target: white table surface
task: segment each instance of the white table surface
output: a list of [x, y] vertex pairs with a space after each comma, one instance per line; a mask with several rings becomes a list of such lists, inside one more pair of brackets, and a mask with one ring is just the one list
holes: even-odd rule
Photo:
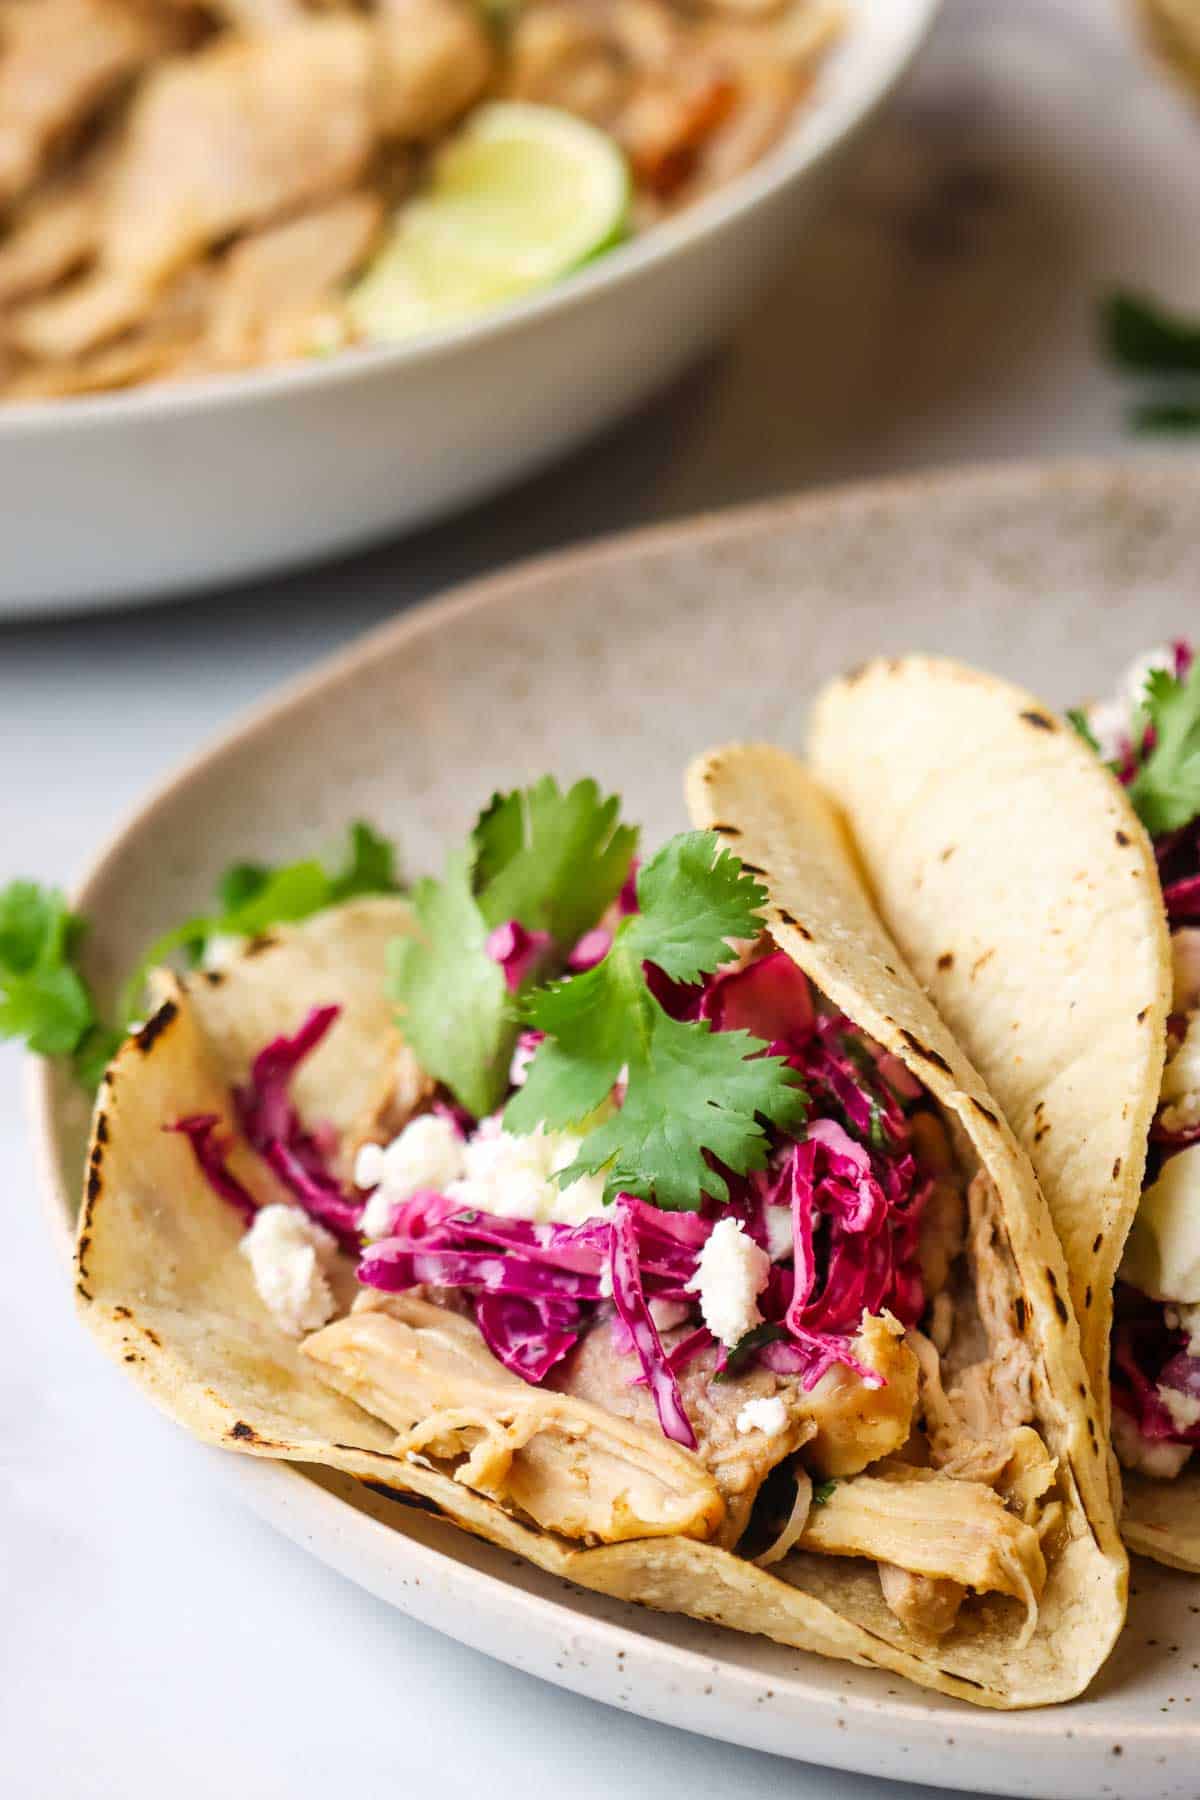
[[[556, 542], [826, 480], [982, 458], [1128, 449], [1121, 385], [1097, 358], [1091, 332], [1095, 298], [1112, 279], [1134, 280], [1180, 301], [1200, 301], [1200, 120], [1133, 49], [1123, 9], [1102, 0], [948, 0], [948, 12], [915, 76], [881, 123], [828, 219], [798, 246], [791, 275], [728, 347], [632, 425], [553, 475], [414, 541], [285, 583], [139, 613], [0, 630], [0, 881], [21, 872], [67, 882], [146, 786], [258, 696], [372, 623], [462, 577]], [[141, 1401], [80, 1335], [39, 1213], [20, 1114], [17, 1054], [0, 1050], [0, 1174], [5, 1222], [2, 1273], [8, 1352], [0, 1361], [0, 1788], [8, 1796], [235, 1797], [515, 1794], [601, 1800], [665, 1793], [700, 1800], [792, 1794], [825, 1800], [904, 1800], [918, 1791], [727, 1748], [554, 1691], [412, 1624], [317, 1564], [231, 1501], [199, 1452]]]

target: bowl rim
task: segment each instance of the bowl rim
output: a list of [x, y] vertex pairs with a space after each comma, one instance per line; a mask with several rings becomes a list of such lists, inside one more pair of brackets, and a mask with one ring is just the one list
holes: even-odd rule
[[[362, 666], [508, 598], [637, 557], [670, 556], [677, 548], [729, 544], [783, 526], [885, 506], [897, 508], [1045, 491], [1119, 498], [1164, 493], [1194, 499], [1200, 491], [1200, 471], [1188, 461], [1159, 455], [1014, 461], [941, 468], [792, 494], [610, 534], [600, 539], [527, 558], [454, 587], [383, 622], [237, 715], [167, 773], [119, 818], [70, 890], [72, 903], [84, 905], [133, 831], [152, 830], [156, 814], [223, 759], [241, 754], [248, 739], [274, 726], [318, 691], [353, 680]], [[239, 1457], [225, 1475], [254, 1510], [307, 1546], [317, 1527], [331, 1535], [315, 1553], [329, 1563], [328, 1543], [338, 1531], [364, 1546], [390, 1541], [392, 1529], [305, 1476], [303, 1465]], [[69, 1268], [74, 1246], [70, 1188], [59, 1165], [54, 1127], [55, 1063], [29, 1055], [25, 1056], [24, 1111], [38, 1179], [39, 1199], [58, 1253]], [[564, 1608], [560, 1599], [526, 1591], [485, 1570], [471, 1568], [405, 1535], [403, 1554], [424, 1571], [465, 1589], [482, 1583], [481, 1598], [489, 1611], [561, 1626]], [[928, 1706], [943, 1697], [906, 1685], [894, 1696], [870, 1701], [856, 1697], [842, 1709], [864, 1725], [923, 1732], [942, 1729], [940, 1714]], [[648, 1664], [667, 1660], [687, 1670], [713, 1667], [706, 1652], [666, 1642], [633, 1626], [589, 1618], [586, 1629]], [[1000, 1744], [1010, 1740], [1015, 1717], [1023, 1730], [1043, 1739], [1061, 1734], [1063, 1706], [1020, 1712], [963, 1708], [963, 1731]], [[1150, 1746], [1200, 1743], [1200, 1723], [1176, 1717], [1162, 1723], [1121, 1721], [1122, 1735]], [[1074, 1736], [1098, 1744], [1112, 1736], [1111, 1719], [1091, 1713], [1092, 1691], [1066, 1704]], [[826, 1697], [794, 1671], [787, 1680], [795, 1700], [827, 1706]], [[753, 1686], [758, 1676], [735, 1662], [721, 1662], [722, 1678]], [[543, 1679], [590, 1694], [588, 1686], [543, 1670]], [[459, 1629], [425, 1618], [461, 1641], [474, 1641]], [[859, 1768], [853, 1761], [827, 1765]]]
[[417, 336], [401, 344], [356, 347], [330, 356], [258, 370], [202, 376], [191, 382], [166, 383], [52, 401], [0, 403], [0, 449], [59, 429], [67, 421], [85, 428], [192, 415], [291, 394], [371, 381], [376, 375], [417, 365], [437, 365], [461, 349], [512, 336], [556, 313], [571, 311], [719, 232], [825, 160], [880, 104], [905, 73], [932, 28], [945, 0], [903, 0], [904, 14], [896, 24], [879, 26], [891, 8], [868, 0], [842, 0], [850, 12], [846, 38], [832, 50], [831, 63], [863, 60], [859, 79], [833, 95], [818, 90], [808, 103], [799, 127], [742, 176], [551, 287], [462, 322]]

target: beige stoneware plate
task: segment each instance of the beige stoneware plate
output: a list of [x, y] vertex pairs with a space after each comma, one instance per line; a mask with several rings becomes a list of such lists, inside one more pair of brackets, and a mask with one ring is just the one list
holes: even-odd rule
[[[397, 620], [251, 718], [159, 789], [102, 854], [77, 896], [95, 923], [92, 974], [107, 991], [146, 941], [205, 898], [215, 872], [239, 855], [288, 856], [326, 843], [353, 814], [371, 817], [400, 838], [409, 872], [431, 868], [493, 785], [516, 783], [550, 767], [566, 777], [589, 771], [620, 790], [652, 840], [685, 824], [681, 773], [691, 753], [738, 734], [800, 744], [810, 695], [822, 679], [873, 652], [920, 648], [966, 657], [1033, 686], [1059, 705], [1102, 688], [1138, 647], [1194, 625], [1200, 563], [1200, 474], [1143, 464], [1128, 468], [1019, 469], [844, 491], [625, 538], [498, 576]], [[1139, 1565], [1129, 1630], [1089, 1697], [1046, 1713], [991, 1715], [905, 1686], [895, 1679], [577, 1592], [410, 1508], [377, 1498], [349, 1481], [197, 1448], [194, 1454], [296, 1542], [403, 1610], [517, 1667], [643, 1715], [796, 1758], [953, 1787], [1015, 1795], [1195, 1800], [1200, 1774], [1200, 1581]], [[81, 1159], [83, 1107], [65, 1083], [40, 1067], [31, 1078], [31, 1106], [52, 1220], [65, 1257]]]

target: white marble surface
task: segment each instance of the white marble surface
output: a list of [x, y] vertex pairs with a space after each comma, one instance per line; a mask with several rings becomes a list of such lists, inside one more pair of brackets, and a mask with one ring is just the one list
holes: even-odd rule
[[[928, 54], [845, 184], [837, 208], [797, 251], [791, 275], [726, 350], [630, 427], [553, 475], [416, 541], [273, 587], [85, 622], [0, 629], [0, 740], [6, 777], [0, 808], [0, 880], [24, 872], [67, 882], [146, 785], [260, 694], [390, 612], [462, 576], [556, 542], [820, 481], [977, 458], [1135, 449], [1122, 426], [1123, 392], [1091, 341], [1095, 298], [1112, 279], [1132, 280], [1185, 302], [1200, 297], [1200, 120], [1134, 51], [1122, 7], [1100, 0], [952, 0]], [[403, 1620], [306, 1557], [230, 1502], [201, 1455], [139, 1400], [78, 1334], [37, 1206], [18, 1102], [19, 1057], [0, 1050], [0, 1167], [5, 1223], [2, 1286], [9, 1332], [0, 1380], [0, 1788], [15, 1800], [56, 1796], [313, 1798], [342, 1787], [359, 1795], [518, 1793], [600, 1800], [670, 1791], [698, 1800], [786, 1793], [830, 1800], [910, 1800], [917, 1792], [711, 1744], [550, 1690]]]

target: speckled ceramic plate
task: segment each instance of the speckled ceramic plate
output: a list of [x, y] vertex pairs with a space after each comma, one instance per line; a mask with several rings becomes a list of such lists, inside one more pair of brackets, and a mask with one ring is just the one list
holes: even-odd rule
[[[160, 789], [100, 857], [78, 898], [95, 922], [92, 973], [107, 988], [156, 930], [196, 909], [217, 870], [238, 855], [284, 856], [325, 842], [355, 813], [374, 818], [401, 838], [409, 870], [422, 871], [465, 830], [482, 794], [545, 770], [592, 773], [621, 790], [651, 839], [685, 824], [681, 776], [690, 753], [730, 735], [800, 743], [809, 696], [822, 678], [877, 650], [919, 648], [960, 654], [1034, 686], [1057, 704], [1101, 688], [1138, 647], [1193, 624], [1200, 560], [1200, 476], [1143, 465], [1133, 469], [1016, 470], [846, 491], [635, 536], [503, 574], [398, 620], [253, 717]], [[1200, 1781], [1200, 1582], [1141, 1565], [1127, 1634], [1089, 1696], [1047, 1713], [983, 1713], [870, 1672], [578, 1592], [416, 1511], [379, 1498], [349, 1481], [197, 1448], [196, 1455], [297, 1542], [368, 1588], [437, 1628], [549, 1680], [663, 1721], [790, 1756], [947, 1786], [1016, 1795], [1195, 1800]], [[81, 1164], [82, 1104], [65, 1084], [39, 1069], [31, 1093], [53, 1222], [65, 1253]]]

